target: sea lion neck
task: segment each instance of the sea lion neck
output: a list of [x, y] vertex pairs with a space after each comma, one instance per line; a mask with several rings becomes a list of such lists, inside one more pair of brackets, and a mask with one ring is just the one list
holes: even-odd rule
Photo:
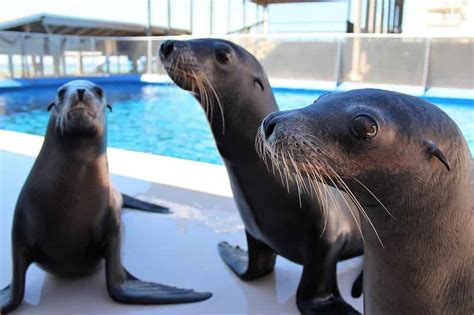
[[55, 123], [55, 119], [51, 118], [48, 125], [44, 141], [43, 147], [48, 147], [50, 151], [61, 151], [62, 155], [59, 156], [64, 156], [74, 160], [79, 160], [86, 163], [91, 162], [106, 154], [107, 143], [106, 128], [104, 128], [103, 134], [82, 136], [78, 135], [61, 135], [56, 128]]
[[[219, 151], [223, 157], [241, 156], [250, 152], [252, 156], [256, 156], [255, 147], [255, 138], [259, 127], [263, 120], [268, 114], [279, 110], [272, 92], [270, 92], [258, 99], [239, 99], [237, 105], [235, 99], [230, 95], [222, 100], [224, 124], [222, 124], [222, 117], [218, 108], [215, 108], [212, 119], [209, 114], [207, 118], [217, 146]], [[240, 144], [237, 149], [236, 143]]]

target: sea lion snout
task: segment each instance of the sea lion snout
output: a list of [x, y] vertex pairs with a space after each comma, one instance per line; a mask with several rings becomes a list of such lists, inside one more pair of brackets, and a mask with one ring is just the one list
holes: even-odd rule
[[100, 102], [100, 100], [95, 94], [94, 96], [94, 92], [89, 89], [83, 88], [77, 88], [71, 92], [71, 105], [69, 110], [71, 110], [86, 109], [90, 111], [94, 111], [95, 107], [97, 107], [93, 105], [98, 101]]
[[173, 40], [167, 40], [161, 44], [160, 47], [160, 55], [165, 58], [168, 58], [174, 49], [175, 49], [177, 41]]
[[262, 122], [260, 127], [260, 131], [264, 137], [264, 140], [271, 144], [281, 141], [286, 139], [291, 132], [290, 131], [295, 128], [300, 129], [302, 127], [298, 125], [297, 121], [299, 121], [298, 117], [294, 115], [294, 111], [285, 111], [275, 112], [268, 115]]
[[84, 94], [86, 90], [82, 88], [81, 89], [77, 89], [77, 94], [80, 101], [83, 101]]
[[58, 89], [55, 102], [50, 107], [55, 107], [56, 126], [61, 133], [88, 134], [94, 134], [98, 131], [103, 129], [104, 122], [103, 120], [104, 116], [102, 113], [107, 105], [104, 92], [102, 88], [92, 82], [84, 80], [75, 80], [67, 83]]

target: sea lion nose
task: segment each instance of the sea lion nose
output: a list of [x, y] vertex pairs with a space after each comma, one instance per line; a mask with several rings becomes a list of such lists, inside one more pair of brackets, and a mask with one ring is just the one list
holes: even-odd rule
[[83, 101], [84, 93], [85, 93], [85, 89], [77, 89], [77, 91], [78, 97], [80, 101]]
[[160, 47], [160, 53], [163, 57], [167, 58], [171, 53], [175, 47], [175, 41], [171, 40], [167, 40], [161, 44]]

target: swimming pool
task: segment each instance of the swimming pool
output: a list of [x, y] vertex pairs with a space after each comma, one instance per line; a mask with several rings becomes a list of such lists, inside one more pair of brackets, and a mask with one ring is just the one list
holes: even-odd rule
[[[113, 113], [108, 115], [108, 145], [113, 147], [217, 164], [223, 164], [217, 151], [203, 111], [195, 99], [188, 93], [174, 86], [159, 84], [147, 84], [139, 82], [114, 83], [100, 83], [105, 89], [109, 100], [113, 105]], [[44, 135], [49, 115], [46, 109], [47, 105], [54, 97], [57, 86], [48, 86], [40, 87], [36, 86], [6, 91], [0, 91], [0, 129], [5, 129], [39, 135]], [[457, 122], [468, 141], [472, 153], [474, 154], [474, 104], [454, 101], [438, 103], [441, 108]], [[320, 94], [314, 91], [310, 91], [283, 89], [275, 89], [275, 96], [281, 109], [293, 109], [311, 104]]]

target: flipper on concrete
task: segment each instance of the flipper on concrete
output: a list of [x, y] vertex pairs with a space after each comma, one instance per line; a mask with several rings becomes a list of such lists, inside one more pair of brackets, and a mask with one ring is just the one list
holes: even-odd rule
[[203, 301], [212, 297], [212, 294], [208, 292], [197, 292], [190, 289], [184, 289], [151, 282], [142, 281], [136, 278], [123, 268], [126, 276], [124, 281], [119, 281], [118, 278], [114, 279], [108, 279], [108, 286], [111, 297], [116, 301], [127, 304], [168, 304], [189, 303]]
[[143, 201], [122, 193], [123, 203], [123, 207], [139, 210], [149, 212], [158, 213], [162, 213], [166, 214], [170, 212], [169, 208], [163, 206], [150, 203]]
[[248, 252], [237, 246], [232, 246], [226, 242], [222, 242], [218, 244], [219, 253], [222, 259], [237, 276], [243, 280], [248, 280], [246, 281], [257, 279], [273, 272], [275, 263], [276, 255], [267, 245], [257, 240], [247, 232], [246, 232], [248, 247]]

